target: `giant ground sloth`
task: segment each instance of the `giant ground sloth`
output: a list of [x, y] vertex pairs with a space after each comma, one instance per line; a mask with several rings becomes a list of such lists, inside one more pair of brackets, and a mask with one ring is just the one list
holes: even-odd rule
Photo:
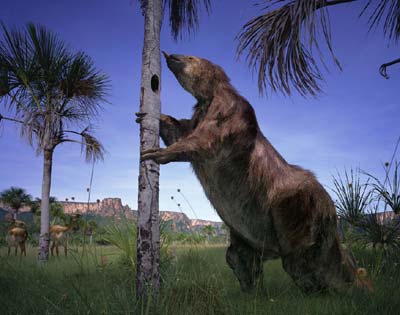
[[[167, 147], [147, 150], [141, 156], [142, 160], [151, 159], [161, 164], [183, 161], [190, 162], [208, 198], [230, 230], [231, 242], [226, 254], [226, 259], [239, 281], [243, 291], [253, 291], [263, 273], [263, 262], [269, 259], [280, 257], [284, 268], [298, 286], [307, 293], [323, 291], [330, 289], [340, 289], [355, 281], [361, 285], [368, 286], [365, 280], [358, 279], [356, 263], [341, 247], [336, 232], [336, 214], [334, 205], [329, 195], [311, 172], [287, 163], [264, 136], [259, 128], [253, 108], [234, 88], [222, 68], [202, 58], [164, 53], [168, 66], [184, 89], [191, 93], [197, 99], [192, 118], [178, 120], [168, 115], [161, 115], [160, 124], [160, 135]], [[144, 118], [145, 113], [141, 113], [139, 120]]]

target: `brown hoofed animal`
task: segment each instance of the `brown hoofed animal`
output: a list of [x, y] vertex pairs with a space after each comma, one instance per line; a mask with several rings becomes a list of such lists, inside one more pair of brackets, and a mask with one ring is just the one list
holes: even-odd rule
[[[171, 55], [164, 53], [168, 66], [184, 89], [190, 93], [197, 99], [192, 118], [178, 120], [168, 115], [160, 115], [160, 134], [167, 147], [150, 149], [142, 152], [141, 160], [151, 159], [161, 164], [182, 161], [190, 162], [207, 196], [222, 219], [230, 229], [231, 243], [226, 254], [226, 259], [239, 281], [243, 291], [251, 292], [255, 289], [263, 273], [263, 262], [269, 259], [280, 257], [284, 268], [298, 286], [307, 293], [324, 291], [328, 289], [338, 290], [354, 282], [363, 287], [371, 288], [370, 283], [361, 277], [363, 270], [357, 268], [355, 261], [341, 249], [336, 230], [336, 213], [334, 204], [328, 194], [312, 173], [297, 166], [288, 164], [264, 136], [259, 128], [253, 108], [233, 87], [223, 69], [207, 60], [193, 56]], [[138, 122], [146, 118], [146, 113], [137, 113]]]
[[70, 231], [74, 230], [74, 231], [78, 229], [79, 228], [78, 224], [78, 220], [80, 216], [80, 214], [72, 214], [70, 220], [69, 224], [67, 226], [59, 225], [52, 225], [50, 228], [51, 250], [51, 255], [54, 256], [54, 247], [56, 250], [56, 255], [59, 256], [59, 246], [62, 245], [64, 249], [64, 253], [66, 257], [67, 256], [68, 240], [68, 235]]
[[28, 233], [27, 231], [26, 224], [22, 221], [12, 219], [8, 228], [6, 239], [8, 248], [8, 255], [10, 255], [11, 251], [11, 247], [15, 247], [15, 255], [17, 255], [18, 247], [20, 248], [21, 256], [23, 255], [26, 256], [26, 248], [25, 243], [28, 237]]
[[27, 229], [26, 223], [23, 221], [12, 218], [12, 219], [9, 220], [10, 222], [9, 228], [16, 227]]

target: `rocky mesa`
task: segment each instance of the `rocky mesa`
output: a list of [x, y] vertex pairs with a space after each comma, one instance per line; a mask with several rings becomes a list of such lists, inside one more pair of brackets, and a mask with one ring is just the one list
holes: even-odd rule
[[[105, 198], [105, 199], [87, 203], [83, 202], [67, 201], [60, 201], [63, 207], [65, 213], [69, 214], [76, 213], [98, 215], [108, 217], [113, 217], [124, 216], [131, 219], [137, 217], [137, 210], [133, 210], [127, 205], [123, 205], [121, 198]], [[225, 233], [222, 227], [222, 222], [218, 222], [196, 219], [191, 219], [184, 213], [172, 211], [160, 211], [160, 218], [166, 222], [170, 222], [172, 231], [187, 233], [192, 232], [200, 232], [205, 226], [210, 225], [214, 228], [217, 235], [221, 235]]]

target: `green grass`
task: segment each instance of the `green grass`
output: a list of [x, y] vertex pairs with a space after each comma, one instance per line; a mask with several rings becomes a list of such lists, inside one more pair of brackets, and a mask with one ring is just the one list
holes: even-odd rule
[[[0, 314], [7, 314], [183, 314], [188, 315], [221, 314], [400, 314], [400, 269], [394, 266], [389, 270], [372, 272], [375, 293], [371, 295], [353, 289], [345, 294], [306, 296], [295, 286], [283, 270], [279, 260], [266, 263], [264, 270], [264, 287], [253, 296], [241, 292], [237, 281], [225, 262], [225, 247], [180, 247], [176, 249], [176, 257], [172, 265], [165, 269], [163, 275], [163, 288], [158, 298], [139, 304], [135, 299], [135, 286], [134, 273], [126, 260], [121, 259], [119, 250], [110, 246], [98, 246], [85, 249], [73, 250], [68, 257], [52, 258], [46, 267], [40, 268], [36, 266], [36, 248], [28, 248], [28, 257], [7, 257], [5, 248], [0, 250]], [[370, 253], [363, 253], [362, 262], [372, 267], [374, 259]], [[108, 261], [106, 267], [100, 264], [100, 256], [106, 256]]]

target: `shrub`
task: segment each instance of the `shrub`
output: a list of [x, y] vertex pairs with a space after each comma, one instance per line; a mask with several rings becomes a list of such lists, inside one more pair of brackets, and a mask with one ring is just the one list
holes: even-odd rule
[[335, 203], [339, 217], [353, 226], [363, 218], [366, 209], [370, 204], [373, 191], [370, 188], [367, 180], [366, 183], [361, 183], [360, 175], [361, 173], [358, 168], [355, 172], [352, 168], [349, 175], [345, 169], [345, 176], [343, 179], [338, 173], [337, 177], [333, 177], [334, 186], [333, 190], [337, 197]]
[[400, 214], [400, 181], [399, 170], [400, 162], [396, 161], [394, 169], [392, 178], [390, 178], [391, 165], [388, 163], [385, 164], [385, 179], [383, 182], [374, 176], [370, 174], [366, 173], [369, 177], [373, 179], [372, 185], [376, 194], [378, 202], [383, 202], [386, 210], [388, 206], [395, 214]]
[[[129, 265], [134, 271], [136, 268], [136, 260], [137, 238], [137, 225], [135, 221], [124, 218], [120, 220], [112, 223], [104, 227], [104, 232], [103, 239], [104, 241], [117, 247], [123, 252], [123, 256], [120, 262], [125, 265]], [[164, 232], [164, 225], [161, 221], [160, 228], [160, 266], [161, 280], [172, 262], [172, 255], [169, 249], [170, 240], [167, 233]]]

